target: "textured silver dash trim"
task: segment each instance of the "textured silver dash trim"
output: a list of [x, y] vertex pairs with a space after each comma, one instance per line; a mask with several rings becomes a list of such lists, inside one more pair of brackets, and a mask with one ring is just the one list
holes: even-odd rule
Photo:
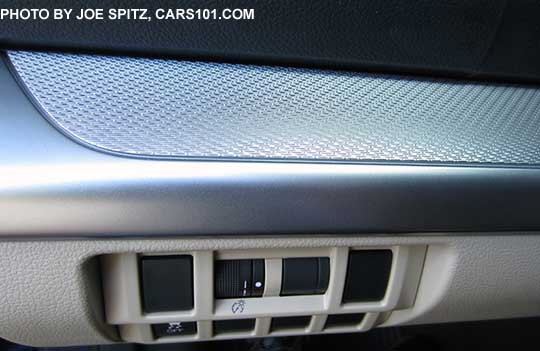
[[482, 84], [469, 82], [303, 69], [153, 59], [28, 52], [8, 53], [15, 69], [29, 92], [49, 118], [67, 134], [85, 143], [101, 149], [133, 155], [171, 157], [368, 161], [441, 162], [531, 165], [540, 163], [540, 89], [528, 86]]

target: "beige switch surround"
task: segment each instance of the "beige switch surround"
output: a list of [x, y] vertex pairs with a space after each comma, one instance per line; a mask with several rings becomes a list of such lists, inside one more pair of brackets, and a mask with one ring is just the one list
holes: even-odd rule
[[[144, 313], [142, 309], [139, 283], [138, 260], [145, 253], [130, 253], [105, 255], [101, 257], [107, 322], [118, 326], [123, 340], [138, 343], [159, 343], [238, 338], [366, 331], [380, 323], [384, 312], [411, 307], [414, 303], [427, 245], [402, 245], [400, 246], [350, 247], [292, 249], [264, 249], [168, 252], [153, 253], [148, 255], [157, 255], [188, 254], [193, 256], [194, 280], [194, 309], [187, 311], [178, 311], [154, 313]], [[349, 250], [389, 249], [393, 251], [393, 257], [389, 281], [385, 297], [381, 301], [360, 303], [341, 303], [347, 269]], [[243, 259], [265, 258], [265, 289], [262, 298], [229, 299], [214, 299], [213, 275], [214, 259]], [[324, 295], [292, 296], [280, 297], [282, 259], [290, 257], [330, 257], [330, 276], [329, 287]], [[197, 333], [193, 335], [164, 337], [155, 339], [150, 325], [156, 323], [178, 322], [197, 321]], [[212, 320], [243, 319], [257, 319], [253, 331], [213, 334]], [[311, 321], [306, 328], [291, 328], [271, 331], [271, 318], [287, 316], [311, 316]], [[325, 328], [326, 317], [330, 314], [345, 314], [347, 313], [365, 313], [363, 320], [356, 325]], [[232, 313], [232, 305], [242, 299], [245, 307], [242, 313]]]

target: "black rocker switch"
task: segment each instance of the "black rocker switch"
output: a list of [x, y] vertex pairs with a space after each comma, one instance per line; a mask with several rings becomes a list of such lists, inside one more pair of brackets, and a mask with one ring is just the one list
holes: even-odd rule
[[262, 297], [264, 291], [265, 275], [264, 259], [242, 259], [240, 260], [219, 260], [215, 262], [215, 297], [219, 299], [228, 298], [233, 298]]
[[358, 250], [349, 252], [349, 257], [346, 281], [342, 300], [344, 303], [351, 302], [363, 302], [378, 301], [382, 300], [385, 296], [391, 269], [393, 255], [391, 250]]
[[255, 319], [233, 319], [229, 320], [218, 320], [213, 322], [214, 333], [217, 334], [239, 332], [249, 332], [253, 330], [255, 326]]
[[281, 296], [302, 295], [324, 294], [328, 287], [330, 271], [329, 257], [311, 257], [303, 258], [289, 258], [283, 259]]
[[191, 255], [173, 255], [169, 256], [143, 256], [140, 260], [141, 284], [143, 308], [145, 313], [191, 310], [193, 306], [193, 260]]

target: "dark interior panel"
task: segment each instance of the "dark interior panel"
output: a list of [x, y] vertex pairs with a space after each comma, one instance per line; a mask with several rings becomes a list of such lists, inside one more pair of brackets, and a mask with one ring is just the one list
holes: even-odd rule
[[207, 1], [187, 0], [180, 4], [176, 1], [164, 0], [154, 1], [150, 4], [145, 1], [100, 0], [91, 2], [62, 0], [58, 1], [25, 0], [3, 4], [5, 8], [44, 7], [73, 8], [75, 14], [82, 8], [146, 8], [151, 15], [157, 8], [207, 8], [220, 10], [226, 8], [246, 8], [255, 10], [255, 20], [223, 21], [158, 20], [46, 21], [0, 21], [0, 46], [5, 49], [15, 48], [68, 50], [170, 56], [226, 61], [236, 61], [285, 65], [318, 66], [390, 72], [420, 73], [424, 74], [538, 82], [540, 78], [540, 29], [537, 25], [540, 6], [539, 2], [527, 0], [503, 1], [476, 0], [442, 1], [395, 0], [389, 1], [366, 0], [358, 1], [311, 0], [282, 1], [248, 0]]

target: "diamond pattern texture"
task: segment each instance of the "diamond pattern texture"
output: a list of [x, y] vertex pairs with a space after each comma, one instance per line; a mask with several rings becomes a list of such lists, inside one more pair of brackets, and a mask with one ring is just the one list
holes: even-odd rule
[[540, 163], [540, 91], [537, 87], [336, 71], [157, 59], [14, 51], [7, 53], [23, 84], [45, 115], [69, 136], [99, 149], [136, 156], [148, 156], [188, 158], [267, 159], [366, 162], [394, 161], [432, 163], [465, 163], [535, 165]]

